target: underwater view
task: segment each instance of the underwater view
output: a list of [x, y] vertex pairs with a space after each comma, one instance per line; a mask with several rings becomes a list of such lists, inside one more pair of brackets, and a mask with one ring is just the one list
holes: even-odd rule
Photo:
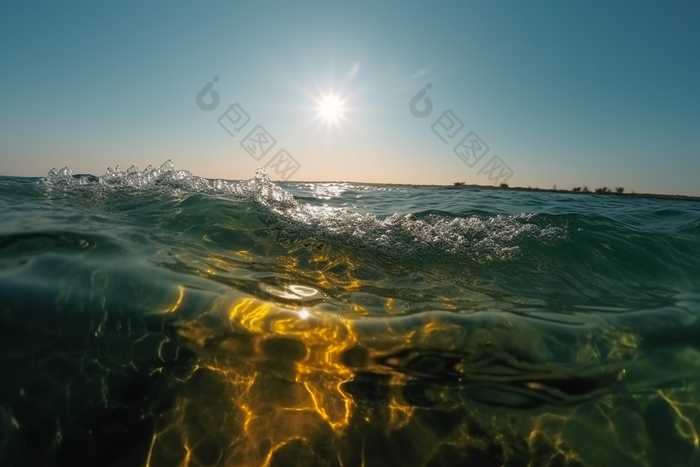
[[345, 183], [272, 183], [262, 168], [245, 181], [209, 180], [167, 162], [158, 168], [108, 169], [103, 176], [73, 175], [69, 169], [51, 170], [45, 178], [0, 177], [0, 466], [343, 466], [700, 466], [700, 202], [627, 196]]

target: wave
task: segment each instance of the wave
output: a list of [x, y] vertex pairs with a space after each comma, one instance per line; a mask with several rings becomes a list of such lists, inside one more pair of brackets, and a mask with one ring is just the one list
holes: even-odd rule
[[329, 247], [362, 251], [368, 257], [385, 259], [390, 262], [419, 261], [424, 258], [440, 258], [451, 257], [458, 261], [465, 259], [480, 262], [513, 258], [520, 249], [520, 244], [529, 239], [539, 239], [545, 242], [566, 239], [566, 228], [539, 224], [533, 221], [537, 214], [501, 215], [492, 216], [478, 215], [464, 217], [434, 213], [424, 215], [420, 213], [403, 215], [395, 214], [381, 220], [375, 215], [352, 212], [344, 209], [300, 203], [287, 191], [271, 182], [264, 169], [258, 169], [254, 178], [247, 181], [210, 180], [196, 176], [186, 170], [175, 170], [173, 162], [167, 161], [159, 168], [149, 167], [142, 171], [133, 166], [125, 171], [110, 168], [101, 177], [85, 176], [74, 176], [68, 168], [60, 170], [52, 169], [42, 182], [50, 187], [81, 186], [140, 189], [158, 188], [165, 189], [186, 189], [194, 193], [223, 195], [248, 201], [256, 207], [259, 215], [271, 226], [284, 233], [285, 240], [292, 244], [300, 243], [307, 247], [316, 248]]
[[[540, 300], [559, 308], [584, 303], [602, 306], [644, 307], [672, 294], [700, 289], [698, 220], [671, 230], [649, 230], [592, 212], [555, 214], [543, 212], [495, 213], [481, 209], [458, 213], [446, 211], [426, 210], [383, 216], [328, 204], [330, 192], [338, 199], [354, 186], [324, 187], [317, 201], [300, 202], [287, 190], [271, 182], [263, 169], [258, 169], [253, 179], [241, 181], [209, 180], [175, 168], [170, 160], [158, 168], [109, 169], [100, 177], [73, 175], [69, 169], [53, 170], [40, 182], [50, 188], [66, 187], [87, 191], [88, 197], [102, 195], [107, 191], [124, 195], [113, 199], [110, 208], [136, 215], [164, 229], [161, 239], [174, 229], [197, 244], [207, 237], [207, 249], [224, 256], [234, 247], [249, 249], [263, 241], [257, 260], [269, 267], [271, 250], [284, 257], [293, 256], [307, 280], [319, 267], [372, 277], [375, 271], [391, 274], [410, 273], [433, 285], [454, 284], [487, 293]], [[682, 213], [668, 207], [650, 211], [650, 220], [657, 212], [686, 219], [693, 211]], [[136, 213], [132, 212], [139, 193], [151, 193], [157, 200], [142, 201]], [[391, 193], [379, 192], [375, 194], [377, 204]], [[163, 206], [164, 199], [175, 196], [177, 200]], [[256, 229], [264, 225], [271, 237]]]
[[[0, 179], [0, 333], [0, 373], [9, 376], [0, 389], [0, 462], [10, 465], [234, 465], [691, 465], [697, 458], [700, 304], [698, 220], [693, 208], [640, 209], [629, 218], [596, 211], [593, 198], [566, 199], [566, 211], [554, 194], [521, 197], [508, 192], [416, 190], [362, 191], [376, 210], [354, 204], [361, 186], [325, 187], [309, 197], [293, 196], [297, 188], [272, 184], [262, 169], [245, 181], [209, 180], [178, 169], [169, 161], [158, 168], [109, 169], [103, 176], [73, 175], [69, 169], [53, 170], [37, 183]], [[674, 219], [674, 227], [650, 228], [644, 220], [657, 218]], [[640, 451], [653, 460], [634, 463]]]

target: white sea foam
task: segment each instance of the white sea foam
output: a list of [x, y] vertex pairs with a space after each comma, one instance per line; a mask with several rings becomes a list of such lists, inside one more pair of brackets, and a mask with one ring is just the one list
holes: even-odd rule
[[480, 262], [511, 259], [517, 255], [524, 241], [534, 239], [544, 242], [556, 240], [565, 237], [565, 227], [540, 226], [533, 222], [534, 214], [453, 217], [440, 214], [432, 214], [422, 218], [409, 214], [395, 214], [383, 219], [368, 213], [359, 213], [344, 209], [300, 203], [287, 191], [270, 181], [265, 170], [260, 168], [251, 180], [241, 181], [211, 180], [197, 176], [186, 170], [175, 170], [174, 164], [169, 160], [158, 168], [149, 167], [142, 171], [133, 166], [124, 172], [118, 165], [114, 170], [110, 168], [101, 177], [74, 176], [67, 167], [59, 171], [52, 169], [42, 182], [49, 186], [79, 186], [92, 185], [97, 187], [114, 188], [147, 189], [151, 188], [168, 189], [176, 188], [242, 199], [253, 203], [260, 217], [271, 227], [281, 233], [285, 241], [319, 249], [330, 246], [337, 250], [346, 248], [390, 261], [414, 261], [421, 258], [439, 260], [448, 256]]

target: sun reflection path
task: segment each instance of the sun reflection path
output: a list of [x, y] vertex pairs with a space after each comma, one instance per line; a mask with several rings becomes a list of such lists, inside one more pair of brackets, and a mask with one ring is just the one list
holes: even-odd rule
[[[596, 327], [553, 325], [542, 329], [536, 321], [496, 312], [463, 315], [443, 311], [388, 318], [321, 312], [316, 305], [277, 303], [248, 296], [217, 299], [206, 312], [177, 323], [178, 337], [200, 355], [195, 369], [177, 379], [182, 386], [170, 415], [160, 421], [149, 452], [148, 467], [167, 465], [370, 465], [373, 458], [377, 465], [449, 465], [479, 458], [532, 465], [577, 467], [615, 462], [627, 465], [657, 465], [645, 456], [657, 442], [654, 424], [642, 416], [648, 411], [660, 414], [657, 422], [678, 445], [679, 459], [700, 459], [698, 424], [700, 420], [700, 391], [697, 380], [690, 379], [682, 386], [649, 392], [643, 381], [669, 381], [679, 368], [698, 368], [698, 352], [689, 350], [667, 355], [663, 369], [644, 359], [643, 339], [629, 326], [597, 319]], [[169, 305], [162, 308], [169, 316], [188, 307], [188, 291], [180, 287]], [[312, 286], [276, 286], [281, 291], [297, 297], [319, 295]], [[569, 351], [561, 355], [562, 342], [567, 342]]]

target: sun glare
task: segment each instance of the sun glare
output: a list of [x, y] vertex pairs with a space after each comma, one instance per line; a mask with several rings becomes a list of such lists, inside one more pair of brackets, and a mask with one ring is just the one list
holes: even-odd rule
[[329, 122], [335, 122], [342, 117], [343, 110], [342, 103], [337, 96], [324, 96], [320, 103], [318, 108], [319, 112], [319, 116]]

